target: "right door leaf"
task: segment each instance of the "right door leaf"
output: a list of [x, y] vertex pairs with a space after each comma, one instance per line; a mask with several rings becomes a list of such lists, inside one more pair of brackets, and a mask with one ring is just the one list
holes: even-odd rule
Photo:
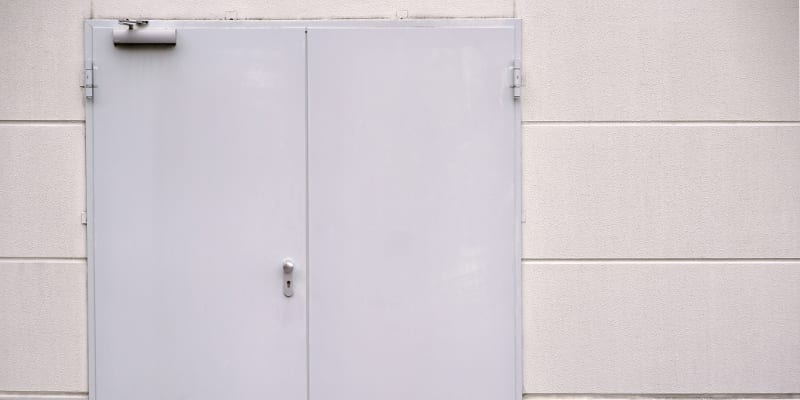
[[490, 27], [408, 28], [321, 28], [308, 30], [309, 290], [309, 388], [311, 395], [331, 400], [357, 400], [512, 399], [515, 395], [516, 280], [518, 228], [518, 123], [511, 86], [511, 69], [515, 55], [515, 29], [511, 26]]

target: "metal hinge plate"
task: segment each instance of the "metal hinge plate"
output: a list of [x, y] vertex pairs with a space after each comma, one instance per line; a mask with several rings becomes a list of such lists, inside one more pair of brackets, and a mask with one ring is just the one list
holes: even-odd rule
[[514, 99], [519, 99], [521, 96], [521, 84], [522, 86], [521, 77], [521, 63], [519, 59], [514, 60], [512, 68], [512, 85], [511, 87], [513, 91], [513, 95]]
[[80, 86], [85, 89], [85, 95], [87, 99], [93, 99], [93, 89], [95, 88], [94, 84], [93, 75], [93, 65], [89, 66], [91, 67], [84, 69], [84, 84]]

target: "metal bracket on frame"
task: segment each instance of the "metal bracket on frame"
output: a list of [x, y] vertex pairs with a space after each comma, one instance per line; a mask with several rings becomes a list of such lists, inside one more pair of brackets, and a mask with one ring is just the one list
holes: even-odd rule
[[513, 90], [513, 95], [514, 99], [519, 99], [521, 96], [521, 63], [519, 59], [515, 59], [513, 63], [512, 70], [512, 83], [511, 87]]
[[149, 20], [124, 19], [119, 19], [118, 22], [119, 24], [127, 26], [129, 30], [133, 30], [135, 26], [136, 27], [140, 27], [149, 24]]
[[85, 88], [85, 95], [87, 99], [93, 99], [93, 89], [95, 88], [93, 80], [93, 65], [94, 64], [90, 63], [88, 68], [84, 68], [84, 81], [83, 79], [84, 84], [79, 87]]

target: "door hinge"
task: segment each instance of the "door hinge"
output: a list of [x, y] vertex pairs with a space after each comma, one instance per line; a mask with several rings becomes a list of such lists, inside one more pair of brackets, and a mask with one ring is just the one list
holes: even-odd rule
[[518, 100], [521, 96], [521, 84], [522, 86], [521, 77], [521, 64], [520, 60], [516, 59], [513, 63], [512, 70], [512, 83], [511, 87], [513, 91], [513, 98]]
[[80, 86], [85, 89], [85, 96], [88, 100], [93, 98], [93, 89], [95, 88], [94, 84], [93, 73], [93, 64], [89, 64], [88, 68], [84, 69], [84, 78], [83, 82], [84, 84]]

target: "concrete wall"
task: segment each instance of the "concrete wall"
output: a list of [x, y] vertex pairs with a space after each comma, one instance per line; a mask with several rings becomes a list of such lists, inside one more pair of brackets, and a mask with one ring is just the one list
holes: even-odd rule
[[155, 0], [0, 0], [0, 285], [0, 397], [85, 397], [87, 386], [85, 226], [80, 221], [85, 208], [84, 129], [81, 83], [83, 19], [88, 18], [296, 18], [518, 17], [524, 20], [524, 261], [524, 379], [526, 394], [800, 393], [800, 89], [797, 0], [365, 0], [277, 0], [273, 1]]

